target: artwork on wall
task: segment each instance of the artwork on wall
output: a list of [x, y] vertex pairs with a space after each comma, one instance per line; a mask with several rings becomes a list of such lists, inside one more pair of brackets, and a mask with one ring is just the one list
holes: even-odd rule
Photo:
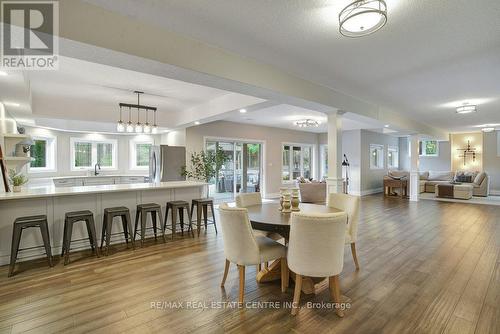
[[457, 150], [462, 152], [460, 156], [458, 157], [463, 158], [463, 165], [466, 166], [468, 158], [472, 160], [472, 162], [475, 162], [476, 158], [476, 148], [472, 147], [470, 143], [470, 140], [467, 141], [467, 146], [464, 148], [458, 148]]

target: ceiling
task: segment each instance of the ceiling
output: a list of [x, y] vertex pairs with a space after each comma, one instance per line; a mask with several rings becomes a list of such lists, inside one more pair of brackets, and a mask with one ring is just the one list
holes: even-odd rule
[[[327, 116], [323, 113], [290, 105], [280, 104], [256, 110], [251, 110], [245, 113], [233, 112], [226, 120], [234, 122], [289, 129], [308, 132], [323, 133], [327, 133]], [[384, 124], [378, 121], [366, 118], [362, 119], [357, 115], [348, 113], [342, 116], [342, 129], [345, 131], [349, 130], [364, 129], [381, 130], [384, 128]], [[321, 123], [318, 127], [299, 128], [293, 122], [304, 119], [312, 119]]]
[[[388, 24], [374, 35], [354, 39], [342, 37], [338, 32], [338, 13], [350, 0], [255, 0], [209, 1], [187, 0], [137, 0], [88, 0], [86, 1], [120, 13], [203, 41], [277, 67], [301, 77], [375, 104], [393, 109], [421, 122], [451, 131], [477, 130], [476, 124], [500, 123], [500, 0], [471, 1], [467, 0], [415, 1], [388, 0]], [[463, 101], [481, 100], [476, 115], [456, 115], [453, 108]]]

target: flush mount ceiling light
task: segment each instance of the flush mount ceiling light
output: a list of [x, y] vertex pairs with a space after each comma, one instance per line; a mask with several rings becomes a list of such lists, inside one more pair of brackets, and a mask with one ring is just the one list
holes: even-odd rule
[[385, 0], [356, 0], [351, 3], [342, 10], [339, 15], [339, 30], [341, 34], [347, 37], [359, 37], [368, 35], [375, 32], [383, 27], [387, 21], [387, 6]]
[[460, 114], [464, 114], [473, 113], [477, 111], [477, 106], [475, 105], [470, 105], [467, 103], [465, 103], [461, 106], [456, 108], [456, 113]]
[[494, 129], [496, 128], [490, 127], [486, 128], [483, 128], [482, 131], [486, 133], [492, 132], [496, 130]]
[[6, 76], [9, 74], [7, 72], [1, 71], [0, 72], [0, 76]]
[[241, 113], [245, 113], [248, 111], [245, 109], [240, 109], [239, 112]]
[[299, 120], [294, 122], [294, 126], [295, 125], [302, 128], [311, 127], [319, 127], [320, 123], [320, 122], [317, 121], [312, 119], [302, 119], [304, 120]]
[[[158, 129], [157, 130], [156, 117], [156, 112], [157, 108], [155, 107], [140, 104], [140, 95], [145, 93], [140, 91], [134, 91], [134, 94], [137, 94], [137, 104], [119, 103], [120, 111], [120, 119], [117, 124], [117, 132], [125, 132], [131, 133], [135, 131], [137, 133], [157, 133]], [[122, 120], [122, 108], [128, 108], [129, 112], [129, 119], [125, 126]], [[137, 109], [137, 122], [134, 126], [131, 120], [131, 108]], [[148, 112], [153, 110], [154, 114], [154, 124], [151, 126], [148, 121]], [[146, 123], [143, 125], [140, 121], [140, 114], [142, 111], [146, 111]]]

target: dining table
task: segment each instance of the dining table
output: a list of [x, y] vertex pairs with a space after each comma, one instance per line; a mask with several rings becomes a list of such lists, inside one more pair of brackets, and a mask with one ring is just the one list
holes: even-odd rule
[[[269, 202], [247, 207], [249, 218], [253, 229], [272, 233], [281, 236], [284, 240], [287, 245], [289, 237], [292, 212], [285, 213], [280, 210], [280, 203], [273, 202]], [[258, 273], [256, 278], [258, 283], [268, 282], [281, 279], [281, 260], [277, 259]], [[324, 205], [305, 203], [299, 203], [299, 212], [306, 213], [332, 213], [341, 212], [341, 210]], [[305, 294], [312, 294], [317, 292], [317, 286], [327, 278], [324, 277], [303, 277], [302, 290]], [[295, 274], [290, 271], [290, 277], [294, 280]]]

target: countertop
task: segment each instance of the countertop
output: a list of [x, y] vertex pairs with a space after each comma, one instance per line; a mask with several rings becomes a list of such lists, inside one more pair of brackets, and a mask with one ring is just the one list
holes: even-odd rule
[[148, 177], [148, 175], [132, 174], [100, 174], [96, 176], [94, 175], [83, 175], [67, 176], [53, 177], [49, 179], [56, 180], [72, 179], [91, 178], [104, 178], [125, 177]]
[[200, 187], [208, 184], [204, 182], [188, 181], [170, 181], [172, 182], [150, 183], [124, 184], [88, 186], [68, 187], [63, 187], [47, 186], [26, 188], [19, 192], [0, 193], [0, 201], [4, 200], [25, 199], [66, 196], [72, 196], [86, 194], [108, 193], [117, 192], [139, 191], [143, 191], [163, 189], [174, 189], [179, 188]]

